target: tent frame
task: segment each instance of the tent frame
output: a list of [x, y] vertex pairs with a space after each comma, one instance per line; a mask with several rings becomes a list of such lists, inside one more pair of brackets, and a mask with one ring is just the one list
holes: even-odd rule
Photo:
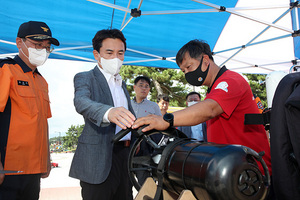
[[[131, 0], [129, 0], [127, 8], [113, 4], [100, 0], [88, 0], [88, 1], [108, 7], [119, 10], [124, 12], [124, 16], [122, 24], [120, 30], [122, 31], [130, 22], [134, 18], [140, 17], [143, 15], [162, 15], [175, 14], [198, 13], [223, 12], [227, 12], [233, 15], [239, 16], [249, 20], [266, 25], [268, 26], [253, 38], [245, 44], [240, 46], [236, 47], [229, 48], [218, 52], [213, 52], [216, 57], [219, 54], [228, 51], [237, 50], [220, 65], [221, 66], [231, 60], [246, 48], [251, 46], [273, 41], [289, 37], [296, 37], [300, 35], [299, 24], [298, 19], [298, 11], [299, 10], [295, 9], [300, 7], [298, 1], [295, 1], [289, 5], [280, 5], [265, 7], [261, 6], [255, 7], [226, 8], [226, 7], [217, 5], [201, 0], [191, 0], [198, 3], [213, 8], [211, 9], [202, 9], [180, 10], [154, 11], [141, 11], [140, 8], [144, 0], [140, 0], [137, 8], [133, 9], [129, 9], [131, 4]], [[273, 9], [276, 8], [287, 8], [287, 10], [275, 20], [273, 22], [269, 22], [250, 16], [243, 14], [237, 11], [250, 10]], [[176, 62], [174, 57], [165, 57], [144, 52], [135, 49], [129, 48], [127, 50], [132, 52], [150, 57], [150, 59], [143, 59], [132, 61], [127, 61], [123, 63], [126, 65], [138, 65], [138, 63], [149, 61], [157, 61], [164, 60], [172, 62]], [[61, 52], [68, 50], [85, 49], [92, 48], [92, 45], [84, 46], [80, 46], [65, 48], [57, 48], [51, 53], [75, 59], [77, 59], [91, 62], [95, 62], [93, 59], [87, 58], [81, 56], [77, 56]], [[289, 34], [276, 37], [258, 42], [253, 42], [258, 38], [271, 27], [287, 32]], [[277, 22], [292, 11], [295, 11], [291, 13], [293, 25], [293, 30], [282, 26], [276, 25]], [[272, 71], [274, 71], [265, 67], [268, 65], [257, 65], [248, 63], [250, 65], [241, 68], [254, 67], [259, 67]], [[4, 43], [12, 45], [16, 45], [15, 43], [3, 40], [0, 40], [0, 43]], [[11, 56], [18, 54], [16, 53], [11, 53], [9, 54], [4, 54], [0, 55], [0, 57]], [[130, 17], [126, 20], [127, 16], [130, 12]], [[298, 58], [295, 58], [296, 63], [298, 63]], [[243, 61], [234, 60], [238, 62], [244, 63]], [[274, 64], [279, 64], [277, 63], [271, 63]]]

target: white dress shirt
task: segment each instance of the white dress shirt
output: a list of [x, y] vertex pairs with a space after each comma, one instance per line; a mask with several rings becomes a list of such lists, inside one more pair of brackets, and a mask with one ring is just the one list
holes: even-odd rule
[[191, 130], [192, 132], [191, 137], [200, 141], [203, 141], [203, 134], [202, 127], [202, 123], [194, 126], [191, 126]]
[[[123, 89], [122, 86], [122, 79], [120, 75], [118, 74], [114, 76], [106, 72], [101, 68], [100, 68], [98, 64], [97, 65], [99, 69], [102, 73], [107, 81], [108, 84], [111, 92], [114, 104], [114, 107], [121, 107], [121, 106], [127, 109], [128, 109], [128, 102]], [[108, 115], [109, 111], [113, 108], [111, 108], [107, 110], [103, 118], [103, 122], [110, 122], [108, 118]], [[131, 138], [131, 132], [129, 133], [120, 140], [130, 140]], [[122, 128], [118, 126], [116, 126], [116, 130], [115, 133], [118, 133]]]

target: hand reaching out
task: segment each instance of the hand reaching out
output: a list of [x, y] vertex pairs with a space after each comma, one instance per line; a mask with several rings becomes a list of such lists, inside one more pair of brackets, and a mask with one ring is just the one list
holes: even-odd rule
[[114, 123], [123, 129], [130, 128], [133, 124], [135, 120], [135, 117], [130, 111], [123, 107], [115, 107], [110, 110], [108, 114], [108, 119], [109, 121]]
[[164, 120], [162, 116], [154, 115], [148, 115], [148, 116], [140, 118], [137, 119], [134, 123], [132, 127], [134, 129], [138, 128], [144, 125], [149, 125], [142, 129], [143, 133], [144, 132], [154, 129], [159, 130], [166, 130], [170, 125], [169, 123]]

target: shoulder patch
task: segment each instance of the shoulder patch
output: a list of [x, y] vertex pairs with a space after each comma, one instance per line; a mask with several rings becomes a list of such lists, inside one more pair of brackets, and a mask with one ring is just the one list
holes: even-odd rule
[[221, 82], [217, 85], [215, 89], [220, 89], [226, 92], [228, 92], [228, 86], [227, 82], [223, 81]]
[[10, 58], [6, 58], [4, 59], [0, 59], [0, 68], [2, 68], [4, 64], [15, 64], [16, 63], [14, 59]]

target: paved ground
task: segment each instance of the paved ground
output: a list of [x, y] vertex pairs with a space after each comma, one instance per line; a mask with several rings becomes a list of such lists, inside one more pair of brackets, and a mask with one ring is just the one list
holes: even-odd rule
[[59, 164], [57, 168], [52, 168], [51, 172], [49, 177], [41, 180], [41, 187], [40, 200], [80, 200], [81, 198], [81, 189], [79, 184], [79, 180], [72, 178], [68, 176], [71, 163], [74, 154], [72, 153], [51, 153], [52, 161]]
[[[41, 187], [40, 200], [81, 200], [81, 190], [79, 180], [72, 178], [68, 176], [71, 163], [74, 153], [51, 153], [52, 161], [58, 163], [58, 168], [52, 168], [51, 172], [49, 177], [41, 180]], [[135, 196], [138, 192], [134, 191], [133, 196]]]

